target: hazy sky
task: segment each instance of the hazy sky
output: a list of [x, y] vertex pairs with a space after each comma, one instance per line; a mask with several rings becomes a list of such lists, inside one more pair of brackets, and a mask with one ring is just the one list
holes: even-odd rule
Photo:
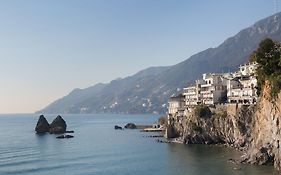
[[140, 70], [152, 66], [173, 65], [187, 58], [191, 55], [210, 47], [216, 47], [227, 38], [234, 35], [242, 29], [251, 25], [255, 22], [274, 13], [274, 0], [58, 0], [39, 1], [35, 0], [1, 0], [0, 6], [0, 113], [24, 113], [33, 112], [42, 108], [54, 100], [67, 94], [74, 88], [85, 88], [99, 82], [108, 82], [113, 79], [134, 74]]

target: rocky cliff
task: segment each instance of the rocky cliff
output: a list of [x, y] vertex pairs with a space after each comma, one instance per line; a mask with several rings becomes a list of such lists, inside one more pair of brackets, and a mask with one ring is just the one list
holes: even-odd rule
[[269, 82], [266, 82], [263, 91], [261, 98], [257, 105], [256, 110], [253, 116], [253, 120], [251, 132], [251, 136], [249, 140], [249, 148], [247, 152], [247, 156], [245, 157], [244, 162], [262, 165], [265, 164], [273, 164], [279, 170], [281, 170], [281, 160], [280, 139], [281, 141], [280, 132], [281, 106], [281, 92], [276, 97], [272, 99], [269, 94], [270, 88]]
[[209, 107], [210, 113], [204, 116], [198, 116], [196, 110], [205, 110], [203, 109], [194, 109], [189, 113], [185, 115], [178, 115], [174, 116], [170, 119], [171, 123], [169, 130], [173, 131], [169, 133], [170, 137], [181, 137], [184, 143], [193, 144], [226, 144], [241, 148], [246, 148], [250, 134], [250, 130], [252, 123], [252, 115], [254, 112], [255, 106], [248, 106], [232, 104], [221, 106], [212, 107], [214, 108]]
[[180, 137], [185, 144], [216, 144], [220, 143], [235, 147], [243, 151], [246, 153], [241, 162], [262, 165], [272, 164], [279, 170], [281, 170], [281, 157], [280, 142], [281, 138], [280, 133], [281, 109], [281, 92], [275, 98], [271, 98], [269, 93], [270, 91], [270, 84], [267, 82], [260, 98], [257, 104], [250, 106], [231, 104], [223, 106], [218, 106], [211, 108], [209, 113], [205, 111], [205, 115], [200, 116], [196, 110], [205, 110], [203, 109], [193, 109], [191, 112], [184, 115], [177, 115], [170, 117], [170, 125], [168, 125], [167, 136], [172, 137]]

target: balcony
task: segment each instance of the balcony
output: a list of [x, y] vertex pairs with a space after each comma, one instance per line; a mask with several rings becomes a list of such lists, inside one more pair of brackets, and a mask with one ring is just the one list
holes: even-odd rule
[[202, 91], [199, 93], [203, 95], [208, 94], [213, 94], [213, 91], [209, 90], [205, 91]]
[[196, 95], [196, 94], [195, 90], [194, 92], [189, 92], [191, 91], [187, 92], [183, 92], [183, 95], [188, 96]]
[[201, 88], [207, 87], [210, 87], [214, 85], [212, 84], [203, 84], [202, 83]]

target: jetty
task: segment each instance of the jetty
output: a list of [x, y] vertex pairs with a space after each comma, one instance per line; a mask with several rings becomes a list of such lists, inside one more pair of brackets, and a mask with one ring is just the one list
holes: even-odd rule
[[139, 131], [143, 132], [163, 132], [166, 130], [163, 128], [145, 128]]

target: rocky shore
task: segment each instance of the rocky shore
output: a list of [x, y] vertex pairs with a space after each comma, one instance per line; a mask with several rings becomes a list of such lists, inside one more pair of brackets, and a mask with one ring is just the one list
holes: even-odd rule
[[274, 99], [270, 98], [269, 93], [270, 87], [268, 84], [263, 90], [262, 95], [256, 105], [239, 105], [233, 104], [217, 106], [209, 109], [211, 111], [208, 116], [201, 117], [196, 115], [194, 111], [187, 115], [181, 115], [173, 116], [166, 130], [166, 138], [175, 138], [186, 144], [222, 144], [239, 149], [245, 153], [241, 158], [241, 160], [235, 160], [241, 163], [248, 163], [260, 165], [274, 165], [279, 170], [281, 170], [281, 155], [280, 142], [281, 138], [280, 134], [281, 130], [280, 126], [281, 114], [281, 93]]

